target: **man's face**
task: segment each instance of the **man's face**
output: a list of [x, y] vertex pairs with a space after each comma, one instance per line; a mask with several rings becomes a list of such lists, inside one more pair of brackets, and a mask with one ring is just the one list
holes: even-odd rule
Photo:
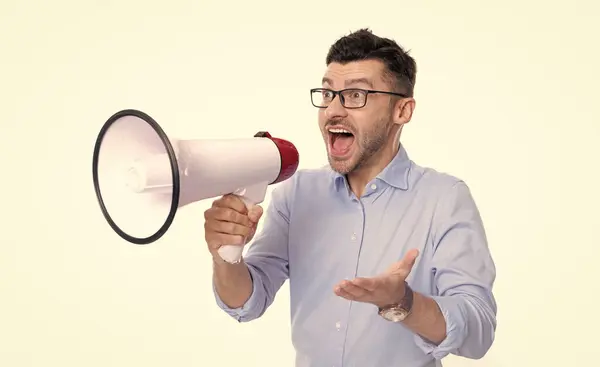
[[[327, 108], [320, 108], [318, 115], [320, 129], [327, 147], [328, 159], [332, 169], [342, 174], [347, 174], [364, 166], [371, 162], [372, 157], [376, 156], [392, 137], [391, 131], [394, 125], [392, 116], [393, 108], [390, 102], [390, 96], [385, 94], [368, 94], [366, 106], [355, 109], [345, 108], [342, 104], [338, 94]], [[390, 86], [383, 80], [384, 64], [375, 60], [366, 60], [344, 64], [331, 63], [328, 67], [323, 80], [322, 88], [327, 88], [336, 91], [348, 88], [355, 88], [385, 91], [391, 91]], [[339, 133], [343, 130], [351, 134]]]

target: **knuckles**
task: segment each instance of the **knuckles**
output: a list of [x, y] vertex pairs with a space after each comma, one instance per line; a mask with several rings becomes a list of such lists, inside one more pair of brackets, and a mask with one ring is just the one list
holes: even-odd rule
[[242, 214], [246, 208], [244, 203], [239, 198], [232, 195], [224, 195], [220, 199], [214, 200], [211, 207], [204, 211], [204, 219], [205, 239], [210, 248], [216, 249], [222, 245], [240, 245], [244, 243], [249, 236], [253, 236], [253, 227], [249, 218], [247, 218], [247, 209], [246, 214]]

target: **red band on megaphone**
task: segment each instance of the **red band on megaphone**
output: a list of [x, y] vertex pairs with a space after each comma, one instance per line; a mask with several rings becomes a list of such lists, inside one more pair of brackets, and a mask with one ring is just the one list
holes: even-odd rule
[[299, 165], [299, 154], [295, 146], [290, 142], [286, 140], [271, 137], [271, 139], [276, 145], [279, 151], [281, 159], [281, 167], [279, 175], [273, 183], [277, 183], [286, 180], [294, 175]]
[[253, 136], [258, 137], [264, 137], [273, 141], [278, 149], [280, 154], [281, 162], [281, 166], [279, 176], [271, 184], [282, 182], [294, 175], [299, 165], [299, 154], [295, 146], [290, 142], [286, 140], [272, 137], [267, 131], [260, 131]]

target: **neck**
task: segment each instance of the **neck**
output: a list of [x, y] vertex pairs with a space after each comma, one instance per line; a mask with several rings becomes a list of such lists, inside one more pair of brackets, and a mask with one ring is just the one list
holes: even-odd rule
[[397, 140], [393, 144], [389, 144], [386, 146], [376, 154], [371, 157], [368, 162], [367, 162], [359, 168], [347, 174], [347, 177], [349, 185], [354, 194], [359, 198], [363, 195], [367, 184], [383, 171], [388, 164], [392, 161], [398, 152], [399, 148], [399, 144]]

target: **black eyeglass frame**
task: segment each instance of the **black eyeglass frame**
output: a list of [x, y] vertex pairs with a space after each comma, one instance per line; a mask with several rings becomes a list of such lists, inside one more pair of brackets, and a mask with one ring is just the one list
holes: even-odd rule
[[[310, 88], [311, 102], [314, 107], [319, 108], [326, 108], [329, 106], [320, 106], [315, 104], [313, 98], [313, 93], [317, 92], [321, 92], [325, 91], [332, 92], [334, 95], [330, 103], [332, 103], [337, 95], [340, 97], [340, 101], [343, 107], [349, 109], [356, 109], [363, 108], [367, 103], [369, 94], [384, 94], [398, 96], [404, 98], [408, 98], [408, 96], [404, 94], [386, 91], [365, 89], [359, 88], [348, 88], [336, 91], [328, 88]], [[365, 98], [364, 102], [361, 106], [353, 107], [347, 107], [342, 93], [346, 92], [348, 91], [359, 91], [365, 93]]]

